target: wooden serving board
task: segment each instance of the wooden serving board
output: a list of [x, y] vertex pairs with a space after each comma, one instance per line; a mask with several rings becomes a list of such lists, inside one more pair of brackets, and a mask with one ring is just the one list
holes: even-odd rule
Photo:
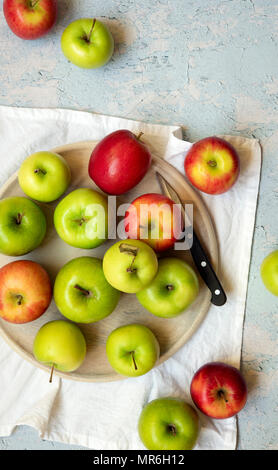
[[[79, 369], [71, 373], [66, 373], [55, 371], [55, 374], [67, 379], [88, 382], [101, 382], [118, 380], [123, 378], [112, 369], [106, 357], [105, 348], [106, 340], [111, 331], [119, 326], [131, 323], [141, 323], [149, 327], [157, 337], [160, 344], [161, 354], [157, 365], [162, 363], [173, 355], [192, 335], [197, 329], [207, 313], [210, 305], [211, 294], [199, 276], [200, 286], [200, 292], [194, 304], [182, 314], [172, 319], [165, 319], [156, 317], [151, 314], [140, 305], [135, 295], [127, 294], [122, 294], [118, 305], [112, 314], [103, 320], [87, 325], [79, 325], [86, 338], [88, 351], [85, 361]], [[200, 197], [187, 182], [185, 178], [170, 164], [154, 155], [151, 168], [140, 184], [119, 199], [119, 203], [130, 202], [141, 194], [152, 192], [161, 192], [155, 177], [155, 170], [159, 171], [175, 189], [184, 203], [194, 203], [194, 226], [209, 254], [216, 271], [218, 267], [218, 247], [214, 229], [208, 212]], [[53, 224], [53, 213], [58, 201], [48, 204], [39, 204], [44, 211], [48, 221], [48, 228], [46, 237], [42, 245], [32, 252], [20, 258], [33, 260], [43, 265], [50, 275], [52, 282], [63, 265], [71, 259], [81, 256], [91, 256], [102, 258], [105, 252], [116, 240], [108, 241], [98, 248], [91, 250], [77, 249], [66, 244], [58, 237]], [[38, 320], [22, 325], [15, 325], [0, 319], [0, 335], [17, 353], [37, 367], [50, 371], [48, 367], [36, 361], [32, 353], [33, 340], [39, 328], [51, 320], [65, 318], [59, 313], [53, 299], [48, 309]], [[67, 145], [53, 149], [67, 160], [72, 170], [72, 183], [67, 193], [77, 188], [86, 187], [98, 189], [88, 176], [88, 161], [91, 153], [97, 142], [90, 141]], [[18, 184], [16, 172], [0, 190], [0, 198], [24, 195]], [[194, 267], [190, 252], [177, 251], [170, 254], [174, 256], [182, 257]], [[11, 257], [0, 254], [0, 267], [18, 258]]]

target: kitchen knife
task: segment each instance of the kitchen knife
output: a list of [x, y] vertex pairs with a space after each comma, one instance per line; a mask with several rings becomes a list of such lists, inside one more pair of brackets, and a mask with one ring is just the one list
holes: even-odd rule
[[[184, 226], [188, 228], [184, 230], [186, 235], [186, 232], [189, 238], [193, 233], [193, 242], [190, 250], [192, 257], [199, 272], [206, 285], [210, 290], [212, 295], [211, 299], [211, 303], [217, 306], [221, 306], [225, 304], [227, 299], [223, 288], [198, 238], [193, 228], [192, 223], [184, 208], [184, 206], [178, 194], [160, 173], [156, 172], [156, 175], [163, 194], [171, 199], [176, 204], [180, 204], [182, 216], [184, 220]], [[190, 228], [190, 231], [187, 229]]]

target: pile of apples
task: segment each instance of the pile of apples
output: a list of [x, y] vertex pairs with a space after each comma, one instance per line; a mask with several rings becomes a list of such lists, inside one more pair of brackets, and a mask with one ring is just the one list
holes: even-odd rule
[[[127, 238], [116, 242], [105, 252], [103, 260], [88, 255], [73, 259], [64, 265], [55, 278], [53, 291], [48, 273], [40, 264], [29, 260], [18, 260], [7, 264], [0, 269], [0, 316], [7, 321], [20, 324], [38, 319], [47, 310], [53, 295], [57, 308], [66, 319], [48, 322], [40, 328], [34, 340], [33, 351], [37, 360], [51, 367], [51, 381], [54, 368], [67, 373], [80, 367], [86, 356], [86, 340], [77, 323], [90, 323], [98, 321], [110, 315], [118, 303], [121, 293], [136, 294], [138, 300], [151, 314], [166, 318], [177, 316], [186, 310], [196, 299], [199, 290], [198, 279], [193, 269], [184, 260], [168, 256], [158, 259], [157, 254], [172, 248], [178, 237], [173, 202], [160, 194], [151, 193], [140, 196], [131, 203], [124, 217], [124, 227]], [[44, 239], [47, 227], [46, 217], [38, 203], [51, 203], [59, 199], [54, 212], [54, 226], [60, 238], [71, 246], [86, 249], [94, 249], [107, 240], [108, 211], [107, 194], [120, 195], [126, 193], [140, 182], [147, 172], [151, 163], [150, 151], [138, 136], [127, 130], [119, 130], [110, 134], [98, 143], [90, 156], [88, 169], [89, 175], [102, 192], [89, 188], [77, 188], [63, 197], [71, 182], [71, 171], [67, 162], [62, 156], [51, 152], [38, 152], [26, 158], [19, 170], [18, 181], [21, 188], [28, 197], [10, 197], [0, 201], [0, 252], [10, 256], [21, 256], [37, 248]], [[194, 447], [198, 434], [199, 425], [197, 412], [182, 400], [163, 398], [148, 404], [141, 414], [139, 425], [139, 435], [148, 449], [186, 449]], [[233, 416], [244, 406], [246, 399], [246, 386], [239, 371], [226, 364], [216, 363], [206, 365], [194, 376], [191, 386], [192, 399], [198, 408], [209, 416], [220, 418]], [[135, 377], [145, 374], [154, 367], [159, 357], [160, 351], [158, 340], [148, 327], [136, 323], [122, 326], [111, 332], [106, 341], [107, 358], [114, 370], [124, 376]], [[212, 160], [225, 160], [224, 168], [232, 171], [235, 153], [225, 141], [212, 137], [193, 145], [185, 161], [185, 170], [189, 163], [194, 180], [194, 166], [207, 165], [210, 173]], [[150, 423], [158, 424], [167, 416], [171, 417], [163, 440], [158, 436], [158, 441], [153, 440], [157, 433], [150, 430]], [[166, 220], [152, 220], [148, 209], [154, 204], [166, 208]], [[235, 181], [235, 171], [229, 178], [225, 172], [222, 189], [227, 190]], [[220, 192], [219, 173], [213, 167], [216, 184], [210, 183], [216, 194]], [[142, 207], [147, 208], [147, 212], [141, 214]], [[205, 179], [207, 190], [209, 179]]]

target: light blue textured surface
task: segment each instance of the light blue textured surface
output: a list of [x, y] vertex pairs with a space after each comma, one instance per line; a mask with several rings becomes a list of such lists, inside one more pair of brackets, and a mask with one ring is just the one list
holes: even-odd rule
[[[239, 449], [278, 449], [278, 404], [277, 299], [263, 289], [258, 268], [265, 255], [277, 247], [278, 220], [277, 216], [278, 188], [278, 1], [274, 0], [126, 0], [59, 0], [59, 16], [57, 24], [48, 36], [33, 42], [24, 42], [14, 36], [8, 28], [2, 14], [0, 20], [0, 66], [1, 104], [14, 106], [59, 107], [78, 109], [160, 123], [185, 125], [187, 140], [194, 140], [213, 134], [238, 134], [258, 137], [261, 141], [264, 153], [263, 169], [249, 284], [243, 347], [243, 370], [249, 386], [249, 398], [246, 408], [239, 414]], [[78, 18], [95, 16], [108, 24], [116, 40], [116, 49], [112, 60], [105, 68], [93, 71], [81, 70], [68, 63], [62, 55], [59, 42], [62, 31], [69, 22]], [[39, 440], [35, 431], [27, 427], [21, 427], [10, 437], [0, 439], [0, 449], [50, 449], [75, 448]]]

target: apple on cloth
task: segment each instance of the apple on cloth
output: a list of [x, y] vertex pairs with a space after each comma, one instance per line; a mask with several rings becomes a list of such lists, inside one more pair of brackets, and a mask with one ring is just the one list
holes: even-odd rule
[[[0, 435], [9, 435], [17, 424], [27, 424], [37, 428], [42, 438], [83, 445], [93, 449], [111, 450], [146, 449], [138, 434], [138, 420], [145, 405], [156, 399], [174, 396], [192, 405], [190, 394], [190, 385], [193, 375], [203, 364], [224, 358], [228, 364], [239, 368], [242, 332], [250, 255], [260, 174], [261, 152], [258, 140], [240, 137], [222, 136], [234, 146], [240, 158], [241, 169], [237, 182], [229, 191], [216, 197], [202, 193], [201, 197], [205, 202], [213, 219], [219, 241], [220, 269], [218, 273], [224, 288], [228, 287], [229, 297], [224, 309], [212, 305], [207, 316], [191, 339], [172, 357], [158, 367], [154, 367], [145, 375], [108, 383], [82, 383], [59, 379], [54, 373], [53, 384], [48, 384], [48, 374], [22, 360], [4, 341], [0, 340], [0, 382], [6, 385], [2, 388], [0, 411]], [[9, 175], [17, 169], [26, 156], [26, 147], [30, 154], [38, 149], [56, 148], [57, 144], [56, 125], [58, 120], [61, 134], [66, 137], [64, 144], [84, 140], [100, 140], [118, 129], [129, 129], [134, 135], [145, 134], [140, 138], [160, 156], [168, 161], [184, 174], [184, 159], [192, 144], [182, 140], [182, 130], [175, 126], [163, 126], [69, 110], [41, 110], [0, 107], [0, 148], [11, 158], [3, 160], [0, 170], [0, 184], [4, 183]], [[199, 411], [200, 431], [195, 449], [234, 449], [236, 445], [236, 417], [213, 421]], [[36, 149], [33, 141], [34, 131], [36, 135]], [[134, 316], [129, 323], [137, 321]], [[175, 320], [182, 321], [182, 315]], [[161, 322], [169, 322], [162, 317]], [[9, 387], [12, 379], [13, 387]]]
[[196, 443], [199, 432], [199, 420], [198, 415], [194, 408], [183, 400], [177, 398], [168, 397], [155, 399], [145, 406], [140, 416], [138, 425], [140, 437], [146, 448], [150, 450], [192, 450]]
[[36, 39], [46, 34], [52, 27], [56, 21], [57, 11], [57, 0], [4, 0], [3, 7], [4, 15], [8, 25], [15, 35], [23, 39]]

